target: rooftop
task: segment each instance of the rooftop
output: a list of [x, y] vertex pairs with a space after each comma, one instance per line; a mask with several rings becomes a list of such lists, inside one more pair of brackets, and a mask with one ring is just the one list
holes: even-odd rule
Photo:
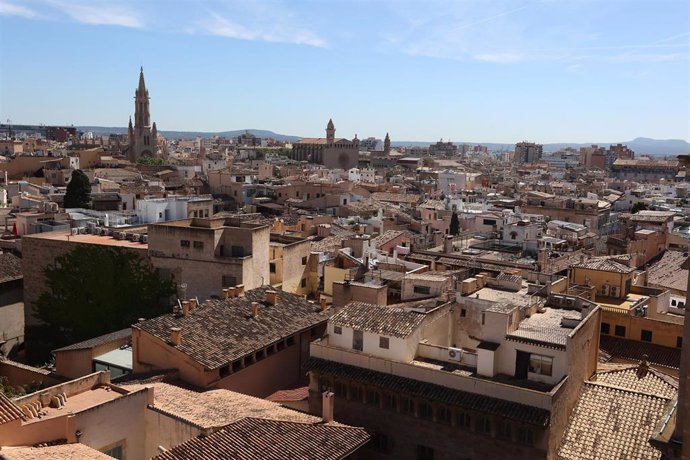
[[157, 382], [155, 383], [122, 385], [125, 389], [134, 390], [149, 386], [154, 388], [154, 400], [153, 409], [163, 413], [172, 415], [202, 428], [218, 428], [247, 417], [305, 423], [321, 422], [321, 418], [286, 408], [277, 403], [262, 399], [223, 389], [219, 389], [200, 393], [166, 383]]
[[648, 269], [647, 280], [647, 284], [680, 291], [686, 291], [687, 287], [688, 270], [680, 268], [682, 264], [688, 257], [688, 252], [672, 251], [666, 251], [660, 260]]
[[110, 236], [100, 236], [92, 234], [82, 234], [72, 235], [70, 232], [58, 231], [43, 233], [25, 235], [21, 238], [35, 238], [48, 240], [63, 241], [68, 242], [122, 247], [145, 250], [149, 249], [147, 243], [134, 242], [127, 240], [122, 240], [116, 239]]
[[408, 336], [415, 331], [425, 318], [425, 314], [405, 310], [401, 308], [387, 307], [359, 302], [351, 302], [335, 315], [331, 319], [332, 324], [336, 326], [342, 326], [364, 331], [372, 332], [383, 335], [404, 338]]
[[608, 257], [596, 257], [572, 265], [572, 267], [593, 270], [616, 273], [632, 273], [635, 269], [614, 260]]
[[[241, 297], [219, 300], [208, 300], [185, 315], [167, 314], [135, 324], [133, 327], [148, 333], [180, 351], [208, 369], [215, 369], [304, 330], [326, 321], [331, 314], [331, 310], [321, 311], [320, 307], [297, 295], [277, 290], [277, 305], [271, 307], [266, 300], [266, 292], [272, 288], [266, 286], [248, 291]], [[169, 344], [171, 326], [181, 328], [181, 344], [177, 346]], [[252, 317], [252, 302], [260, 302], [259, 315]]]
[[2, 447], [0, 454], [0, 459], [5, 460], [42, 460], [46, 459], [59, 460], [91, 459], [96, 460], [111, 460], [113, 458], [82, 443], [74, 443], [72, 444], [64, 444], [42, 447]]
[[21, 259], [10, 253], [0, 253], [0, 283], [10, 282], [22, 278], [21, 263]]
[[567, 310], [552, 308], [545, 308], [543, 313], [536, 312], [529, 317], [522, 320], [519, 324], [518, 328], [512, 332], [507, 334], [508, 338], [540, 344], [561, 347], [565, 347], [567, 343], [567, 338], [572, 332], [574, 328], [582, 319], [582, 313], [575, 310]]
[[131, 328], [127, 328], [96, 337], [90, 339], [53, 350], [54, 352], [89, 349], [109, 343], [123, 340], [132, 337]]
[[253, 460], [259, 458], [267, 460], [298, 459], [314, 459], [335, 460], [347, 457], [370, 439], [369, 435], [363, 428], [317, 423], [301, 423], [253, 418], [246, 418], [231, 424], [208, 436], [194, 438], [155, 457], [158, 460], [194, 459], [198, 458], [211, 459], [222, 459]]
[[590, 458], [631, 459], [659, 459], [662, 455], [649, 442], [657, 424], [664, 414], [668, 405], [677, 394], [674, 386], [666, 382], [666, 377], [651, 370], [638, 373], [638, 364], [617, 369], [597, 373], [594, 380], [584, 384], [578, 401], [573, 411], [559, 450], [557, 458], [561, 460]]

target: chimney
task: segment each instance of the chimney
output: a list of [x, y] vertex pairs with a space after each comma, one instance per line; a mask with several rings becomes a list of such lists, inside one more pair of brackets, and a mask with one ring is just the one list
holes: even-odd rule
[[334, 421], [334, 393], [330, 391], [326, 391], [322, 393], [322, 416], [323, 422], [328, 423]]
[[193, 298], [189, 300], [190, 306], [190, 311], [192, 311], [198, 307], [198, 299], [194, 298]]
[[453, 236], [449, 235], [446, 235], [444, 242], [444, 253], [452, 253], [453, 251]]
[[642, 359], [639, 364], [638, 368], [636, 372], [637, 378], [640, 379], [644, 378], [648, 373], [649, 369], [648, 356], [647, 354], [643, 354]]
[[327, 302], [326, 298], [321, 298], [320, 301], [320, 307], [321, 311], [325, 311], [327, 308]]
[[223, 294], [223, 298], [226, 299], [230, 298], [229, 295], [229, 289], [225, 288], [223, 289], [222, 290]]
[[177, 327], [172, 327], [171, 326], [170, 331], [171, 336], [170, 337], [171, 341], [174, 346], [179, 346], [181, 343], [181, 328]]
[[253, 302], [251, 303], [252, 307], [252, 317], [255, 318], [259, 315], [259, 311], [260, 305], [258, 302]]
[[244, 284], [239, 284], [235, 286], [235, 295], [238, 297], [243, 297], [244, 295]]
[[277, 304], [277, 292], [274, 290], [267, 290], [265, 294], [266, 301], [267, 301], [269, 305], [274, 306]]
[[188, 301], [182, 301], [182, 310], [183, 316], [187, 316], [189, 314], [190, 310], [190, 302]]
[[236, 297], [236, 288], [234, 287], [229, 287], [228, 290], [228, 297], [226, 298], [232, 298]]

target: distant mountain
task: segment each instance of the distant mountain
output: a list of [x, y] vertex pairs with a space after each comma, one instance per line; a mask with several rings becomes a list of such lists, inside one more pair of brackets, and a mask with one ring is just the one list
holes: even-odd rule
[[[642, 155], [665, 156], [663, 155], [673, 156], [681, 154], [690, 154], [690, 143], [684, 140], [675, 139], [667, 140], [661, 140], [639, 137], [630, 141], [573, 143], [556, 143], [544, 144], [544, 151], [548, 153], [569, 147], [578, 149], [584, 147], [595, 145], [606, 147], [620, 143], [626, 145], [638, 154]], [[303, 137], [280, 134], [267, 130], [247, 129], [245, 130], [237, 130], [217, 132], [177, 131], [160, 131], [166, 138], [210, 138], [214, 136], [235, 137], [247, 131], [258, 137], [270, 137], [283, 142], [295, 142]], [[121, 127], [79, 126], [79, 130], [86, 132], [90, 131], [98, 135], [112, 133], [123, 134], [127, 132], [127, 128]], [[486, 146], [491, 150], [513, 150], [515, 144], [483, 142], [471, 142], [453, 141], [457, 145], [467, 144], [474, 145], [480, 144]], [[434, 142], [420, 141], [394, 141], [390, 144], [394, 147], [426, 147]]]
[[[176, 139], [201, 137], [202, 138], [210, 138], [215, 136], [228, 137], [235, 137], [246, 132], [249, 132], [254, 135], [261, 138], [266, 138], [270, 137], [277, 140], [285, 142], [295, 142], [302, 137], [279, 134], [268, 130], [247, 129], [237, 130], [218, 132], [177, 131], [159, 131], [167, 138], [172, 138]], [[78, 129], [84, 132], [92, 132], [97, 135], [110, 134], [123, 134], [127, 133], [127, 127], [110, 127], [88, 126], [79, 126]]]

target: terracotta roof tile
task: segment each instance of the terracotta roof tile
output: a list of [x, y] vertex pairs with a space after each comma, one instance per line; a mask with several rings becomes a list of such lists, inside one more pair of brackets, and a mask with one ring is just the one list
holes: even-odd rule
[[[266, 286], [248, 291], [241, 297], [219, 300], [208, 300], [185, 316], [169, 314], [138, 323], [132, 326], [156, 337], [172, 346], [169, 342], [171, 326], [181, 328], [181, 343], [177, 349], [208, 369], [215, 369], [306, 329], [313, 327], [328, 320], [332, 310], [321, 311], [319, 306], [309, 302], [300, 296], [277, 290], [277, 306], [269, 306], [265, 300], [267, 292], [270, 288]], [[261, 303], [258, 317], [251, 317], [252, 301]]]
[[0, 253], [0, 284], [22, 278], [21, 259], [10, 253]]
[[680, 364], [681, 349], [661, 346], [653, 344], [604, 335], [600, 337], [600, 350], [604, 352], [612, 358], [621, 358], [629, 360], [640, 361], [644, 355], [648, 355], [648, 362], [652, 364], [674, 369], [678, 369]]
[[648, 285], [658, 286], [669, 289], [673, 289], [679, 291], [686, 291], [687, 287], [688, 270], [680, 268], [683, 263], [688, 257], [688, 252], [672, 251], [666, 251], [660, 260], [648, 269], [648, 274], [647, 281]]
[[154, 410], [175, 416], [204, 429], [221, 427], [246, 417], [252, 417], [275, 420], [310, 423], [319, 422], [320, 418], [284, 407], [277, 403], [231, 391], [222, 389], [203, 392], [197, 392], [166, 383], [158, 382], [157, 383], [124, 385], [120, 386], [129, 389], [134, 390], [148, 386], [152, 386], [154, 390]]
[[597, 383], [605, 383], [611, 385], [670, 399], [674, 398], [678, 392], [678, 381], [670, 377], [650, 369], [646, 373], [641, 379], [638, 375], [638, 365], [625, 365], [618, 369], [606, 370], [599, 371], [595, 374], [594, 378]]
[[3, 447], [0, 453], [0, 459], [7, 460], [42, 460], [46, 459], [57, 460], [75, 460], [79, 459], [100, 460], [112, 460], [112, 457], [98, 451], [84, 444], [77, 443], [71, 444], [63, 444], [44, 447]]
[[0, 425], [8, 422], [23, 418], [22, 410], [13, 402], [2, 393], [0, 393]]
[[403, 338], [409, 335], [423, 322], [425, 315], [421, 313], [412, 312], [399, 308], [387, 307], [359, 302], [351, 302], [331, 318], [331, 322], [337, 326], [342, 326], [375, 333], [383, 335]]
[[267, 460], [299, 459], [308, 460], [314, 459], [333, 460], [345, 458], [367, 442], [370, 437], [364, 429], [352, 427], [319, 423], [300, 423], [252, 418], [246, 418], [227, 426], [211, 435], [190, 440], [154, 458], [158, 460], [206, 459], [213, 460], [227, 459], [248, 460], [262, 459]]
[[113, 332], [70, 345], [54, 350], [52, 352], [89, 349], [112, 342], [123, 340], [129, 337], [131, 338], [131, 327]]

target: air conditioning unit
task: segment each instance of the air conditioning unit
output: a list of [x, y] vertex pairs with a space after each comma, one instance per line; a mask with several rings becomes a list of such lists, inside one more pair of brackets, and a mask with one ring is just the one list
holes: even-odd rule
[[602, 296], [609, 296], [609, 290], [610, 286], [608, 284], [604, 284], [602, 287], [601, 292]]
[[611, 286], [610, 291], [612, 297], [618, 297], [619, 293], [619, 287], [617, 286]]
[[449, 360], [458, 361], [458, 362], [462, 361], [463, 352], [462, 349], [449, 347], [448, 350], [448, 358]]

